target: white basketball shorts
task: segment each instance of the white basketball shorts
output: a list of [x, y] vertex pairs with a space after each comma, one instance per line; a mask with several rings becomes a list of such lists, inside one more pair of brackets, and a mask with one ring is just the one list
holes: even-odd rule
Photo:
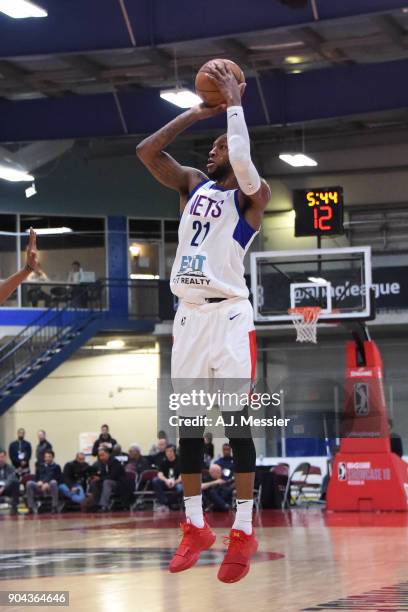
[[190, 379], [229, 378], [255, 380], [256, 358], [256, 338], [254, 326], [252, 306], [248, 299], [238, 298], [231, 298], [220, 302], [197, 305], [182, 300], [177, 310], [173, 327], [173, 344], [171, 366], [171, 378]]

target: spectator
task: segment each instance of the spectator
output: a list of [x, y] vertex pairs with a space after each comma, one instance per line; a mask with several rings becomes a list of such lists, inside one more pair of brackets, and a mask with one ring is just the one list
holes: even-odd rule
[[52, 500], [52, 513], [56, 513], [58, 510], [58, 486], [61, 479], [61, 469], [59, 465], [54, 462], [55, 453], [51, 450], [46, 450], [44, 454], [44, 462], [39, 464], [36, 470], [35, 479], [36, 480], [27, 482], [27, 503], [30, 513], [36, 512], [35, 497], [36, 495], [47, 496], [51, 496]]
[[45, 452], [49, 450], [52, 451], [52, 444], [47, 441], [46, 436], [46, 432], [43, 430], [39, 430], [37, 435], [38, 437], [38, 444], [36, 448], [36, 469], [40, 464], [44, 463], [44, 458]]
[[137, 444], [132, 444], [129, 449], [129, 455], [128, 462], [125, 467], [125, 471], [128, 473], [132, 473], [138, 476], [144, 471], [149, 469], [149, 463], [146, 457], [142, 457], [140, 446]]
[[11, 514], [15, 516], [18, 512], [17, 510], [19, 498], [19, 482], [15, 470], [11, 465], [7, 464], [6, 458], [7, 456], [5, 450], [0, 450], [0, 497], [6, 496], [11, 497]]
[[156, 510], [168, 511], [168, 503], [166, 495], [166, 492], [172, 491], [176, 492], [178, 496], [182, 494], [182, 486], [180, 464], [173, 445], [167, 445], [165, 452], [165, 458], [160, 462], [158, 475], [153, 479], [152, 483], [157, 499]]
[[83, 282], [84, 277], [83, 272], [81, 265], [79, 261], [73, 261], [71, 266], [71, 270], [68, 274], [67, 281], [70, 284], [78, 284], [82, 282]]
[[30, 472], [29, 464], [32, 454], [32, 448], [30, 442], [25, 440], [25, 431], [23, 428], [19, 428], [17, 432], [17, 439], [9, 444], [9, 454], [11, 462], [15, 469], [17, 474], [21, 477], [21, 476]]
[[[48, 308], [51, 304], [52, 299], [50, 294], [44, 291], [41, 286], [36, 287], [31, 285], [27, 292], [27, 296], [30, 301], [33, 307], [37, 307], [40, 300], [43, 300], [46, 308]], [[47, 283], [50, 279], [40, 266], [38, 266], [37, 270], [32, 271], [28, 277], [26, 283]]]
[[222, 470], [222, 477], [226, 480], [231, 480], [233, 477], [233, 465], [232, 450], [230, 444], [224, 443], [222, 447], [222, 456], [214, 462], [216, 464], [220, 466]]
[[400, 457], [404, 456], [403, 455], [403, 446], [402, 439], [400, 435], [393, 431], [393, 423], [392, 419], [388, 420], [390, 440], [391, 451]]
[[97, 440], [95, 440], [92, 451], [92, 454], [95, 458], [98, 454], [99, 447], [103, 444], [105, 448], [111, 452], [113, 448], [118, 442], [113, 438], [111, 436], [109, 432], [109, 425], [105, 424], [101, 426], [101, 432]]
[[98, 511], [105, 512], [108, 510], [110, 499], [113, 493], [117, 492], [121, 493], [121, 485], [125, 479], [125, 471], [121, 463], [111, 456], [108, 450], [104, 448], [100, 448], [98, 452], [98, 459], [93, 465], [91, 469], [92, 474], [91, 477], [90, 491], [96, 505], [100, 506]]
[[62, 480], [64, 481], [59, 486], [59, 490], [62, 495], [70, 500], [74, 503], [80, 504], [85, 498], [85, 493], [87, 486], [87, 481], [90, 474], [90, 467], [87, 463], [84, 453], [79, 452], [73, 461], [67, 462], [64, 467]]
[[204, 435], [204, 463], [205, 467], [209, 466], [214, 456], [214, 446], [212, 442], [213, 436], [211, 432], [206, 432]]
[[129, 458], [127, 453], [124, 453], [120, 444], [115, 444], [112, 450], [112, 455], [115, 459], [121, 463], [123, 467], [125, 467], [127, 463]]
[[160, 430], [157, 435], [157, 443], [153, 443], [150, 449], [149, 454], [151, 456], [156, 455], [159, 451], [159, 440], [163, 439], [166, 440], [166, 446], [168, 443], [168, 437], [165, 431], [161, 430]]
[[231, 483], [222, 478], [222, 470], [220, 465], [213, 463], [210, 467], [208, 476], [204, 476], [202, 486], [203, 498], [205, 505], [211, 504], [212, 510], [224, 512], [231, 510], [232, 500], [232, 490]]
[[166, 439], [161, 437], [158, 441], [157, 447], [158, 449], [156, 453], [152, 455], [149, 455], [149, 459], [150, 465], [158, 468], [163, 460], [167, 457], [165, 452], [168, 445], [168, 443]]

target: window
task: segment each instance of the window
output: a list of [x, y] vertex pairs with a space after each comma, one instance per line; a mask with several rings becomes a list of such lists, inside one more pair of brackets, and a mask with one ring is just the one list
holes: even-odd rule
[[[72, 289], [66, 287], [70, 285], [79, 285], [83, 283], [92, 283], [99, 279], [104, 279], [106, 275], [105, 224], [104, 218], [47, 216], [31, 214], [20, 216], [21, 250], [22, 254], [26, 248], [28, 237], [28, 230], [31, 226], [38, 231], [37, 245], [41, 272], [40, 276], [32, 274], [22, 286], [22, 305], [30, 307], [47, 307], [51, 305], [62, 305], [72, 297]], [[75, 291], [79, 294], [81, 290], [77, 287]]]
[[160, 253], [162, 240], [161, 233], [161, 220], [129, 219], [129, 262], [130, 278], [136, 280], [140, 279], [145, 280], [154, 279], [160, 277]]

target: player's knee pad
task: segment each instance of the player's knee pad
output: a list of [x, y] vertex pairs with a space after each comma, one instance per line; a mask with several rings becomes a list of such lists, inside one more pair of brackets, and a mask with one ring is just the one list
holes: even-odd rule
[[256, 452], [254, 443], [252, 438], [239, 438], [231, 437], [229, 440], [232, 450], [234, 465], [234, 472], [239, 473], [246, 473], [255, 472], [256, 460]]
[[201, 474], [203, 465], [204, 445], [204, 439], [202, 438], [183, 437], [179, 439], [181, 474]]

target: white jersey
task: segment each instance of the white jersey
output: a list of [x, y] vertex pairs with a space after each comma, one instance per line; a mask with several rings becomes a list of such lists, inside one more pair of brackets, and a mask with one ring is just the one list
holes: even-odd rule
[[227, 298], [235, 297], [248, 298], [249, 292], [245, 281], [243, 259], [254, 237], [258, 233], [246, 221], [239, 207], [238, 200], [238, 189], [225, 190], [213, 181], [205, 180], [197, 186], [189, 195], [188, 201], [181, 217], [178, 235], [179, 242], [171, 273], [170, 288], [175, 295], [189, 302], [199, 304], [204, 303], [205, 299], [214, 297]]

